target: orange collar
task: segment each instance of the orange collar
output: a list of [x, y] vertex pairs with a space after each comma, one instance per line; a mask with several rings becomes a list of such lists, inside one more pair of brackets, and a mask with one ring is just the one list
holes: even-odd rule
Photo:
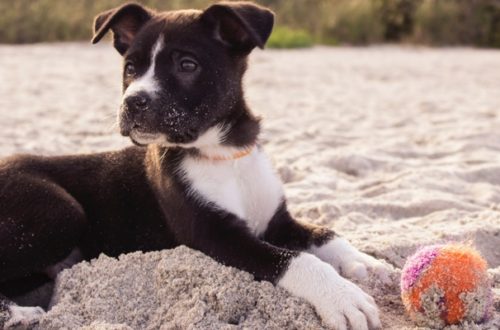
[[199, 154], [200, 157], [207, 160], [216, 161], [221, 161], [236, 160], [244, 157], [250, 154], [253, 150], [255, 146], [256, 145], [252, 145], [250, 146], [245, 148], [237, 151], [232, 154], [226, 155], [207, 155], [200, 153]]

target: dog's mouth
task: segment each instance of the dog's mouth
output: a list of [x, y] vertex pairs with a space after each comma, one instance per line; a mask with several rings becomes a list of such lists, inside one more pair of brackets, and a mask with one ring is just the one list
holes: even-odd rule
[[163, 134], [153, 132], [145, 127], [127, 118], [124, 118], [120, 116], [119, 120], [120, 132], [122, 136], [130, 138], [134, 144], [139, 145], [145, 145], [153, 143], [160, 143], [163, 138]]
[[170, 146], [174, 145], [181, 146], [187, 144], [194, 141], [198, 135], [193, 132], [188, 132], [173, 134], [168, 135], [163, 133], [152, 133], [143, 131], [140, 127], [136, 127], [131, 129], [128, 135], [133, 143], [140, 146], [145, 146], [151, 144], [157, 144], [166, 146]]
[[166, 140], [163, 134], [157, 133], [151, 133], [142, 131], [140, 127], [135, 127], [130, 130], [129, 135], [130, 138], [135, 144], [140, 145], [157, 144], [164, 143], [167, 141]]
[[119, 119], [120, 132], [122, 136], [129, 137], [134, 144], [141, 146], [145, 146], [151, 144], [157, 144], [167, 146], [180, 146], [194, 142], [199, 137], [199, 130], [188, 126], [189, 122], [177, 122], [176, 125], [166, 125], [162, 122], [158, 123], [158, 127], [152, 127], [149, 125], [141, 123], [133, 119], [131, 119], [121, 113]]

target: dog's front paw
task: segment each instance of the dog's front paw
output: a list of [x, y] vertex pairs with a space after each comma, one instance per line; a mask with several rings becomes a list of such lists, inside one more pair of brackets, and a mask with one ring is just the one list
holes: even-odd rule
[[380, 329], [381, 327], [378, 314], [378, 310], [374, 299], [363, 291], [353, 283], [339, 276], [338, 285], [336, 288], [331, 288], [331, 297], [326, 297], [330, 304], [326, 301], [325, 307], [317, 310], [323, 317], [323, 321], [328, 325], [338, 329], [347, 329], [348, 324], [351, 329]]
[[312, 255], [306, 253], [302, 253], [291, 261], [288, 269], [278, 284], [286, 289], [294, 295], [304, 298], [313, 305], [325, 324], [335, 329], [343, 330], [348, 328], [357, 330], [380, 329], [381, 325], [376, 304], [373, 298], [364, 292], [357, 286], [353, 283], [343, 278], [329, 265]]
[[43, 309], [39, 307], [28, 307], [13, 305], [9, 306], [9, 316], [4, 325], [4, 329], [14, 329], [18, 330], [25, 329], [31, 329], [35, 327], [39, 322], [41, 318], [45, 313]]
[[391, 283], [391, 278], [390, 274], [394, 271], [391, 266], [371, 256], [357, 250], [355, 250], [355, 253], [351, 254], [350, 258], [343, 258], [339, 264], [339, 272], [349, 278], [364, 282], [368, 279], [369, 275], [372, 274], [379, 278], [383, 283], [387, 284]]
[[385, 284], [392, 284], [391, 274], [395, 273], [392, 266], [385, 262], [377, 259], [358, 250], [343, 238], [337, 237], [327, 243], [319, 247], [312, 247], [311, 252], [330, 264], [341, 274], [351, 279], [366, 283], [371, 274], [375, 276]]

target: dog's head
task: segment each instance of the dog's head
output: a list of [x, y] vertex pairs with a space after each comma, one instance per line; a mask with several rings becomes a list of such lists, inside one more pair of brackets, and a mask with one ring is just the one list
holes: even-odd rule
[[[235, 144], [245, 144], [245, 138], [235, 136], [250, 132], [229, 132], [237, 126], [239, 130], [250, 130], [253, 135], [258, 131], [258, 122], [249, 114], [243, 99], [242, 80], [246, 67], [247, 55], [256, 47], [263, 47], [271, 32], [274, 19], [273, 12], [249, 2], [222, 2], [212, 5], [203, 11], [189, 10], [157, 13], [138, 4], [127, 4], [100, 14], [95, 18], [93, 43], [97, 43], [111, 29], [113, 33], [114, 47], [124, 57], [123, 76], [123, 97], [119, 115], [121, 135], [128, 136], [137, 144], [155, 143], [180, 146], [195, 147], [202, 143], [224, 142], [232, 133]], [[246, 117], [255, 124], [241, 123], [241, 119]]]

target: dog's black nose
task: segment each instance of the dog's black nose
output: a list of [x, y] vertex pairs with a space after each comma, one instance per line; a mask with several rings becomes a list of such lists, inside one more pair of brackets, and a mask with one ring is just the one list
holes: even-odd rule
[[127, 106], [130, 110], [146, 110], [149, 108], [151, 100], [149, 96], [145, 93], [138, 93], [133, 95], [126, 98], [125, 102]]

